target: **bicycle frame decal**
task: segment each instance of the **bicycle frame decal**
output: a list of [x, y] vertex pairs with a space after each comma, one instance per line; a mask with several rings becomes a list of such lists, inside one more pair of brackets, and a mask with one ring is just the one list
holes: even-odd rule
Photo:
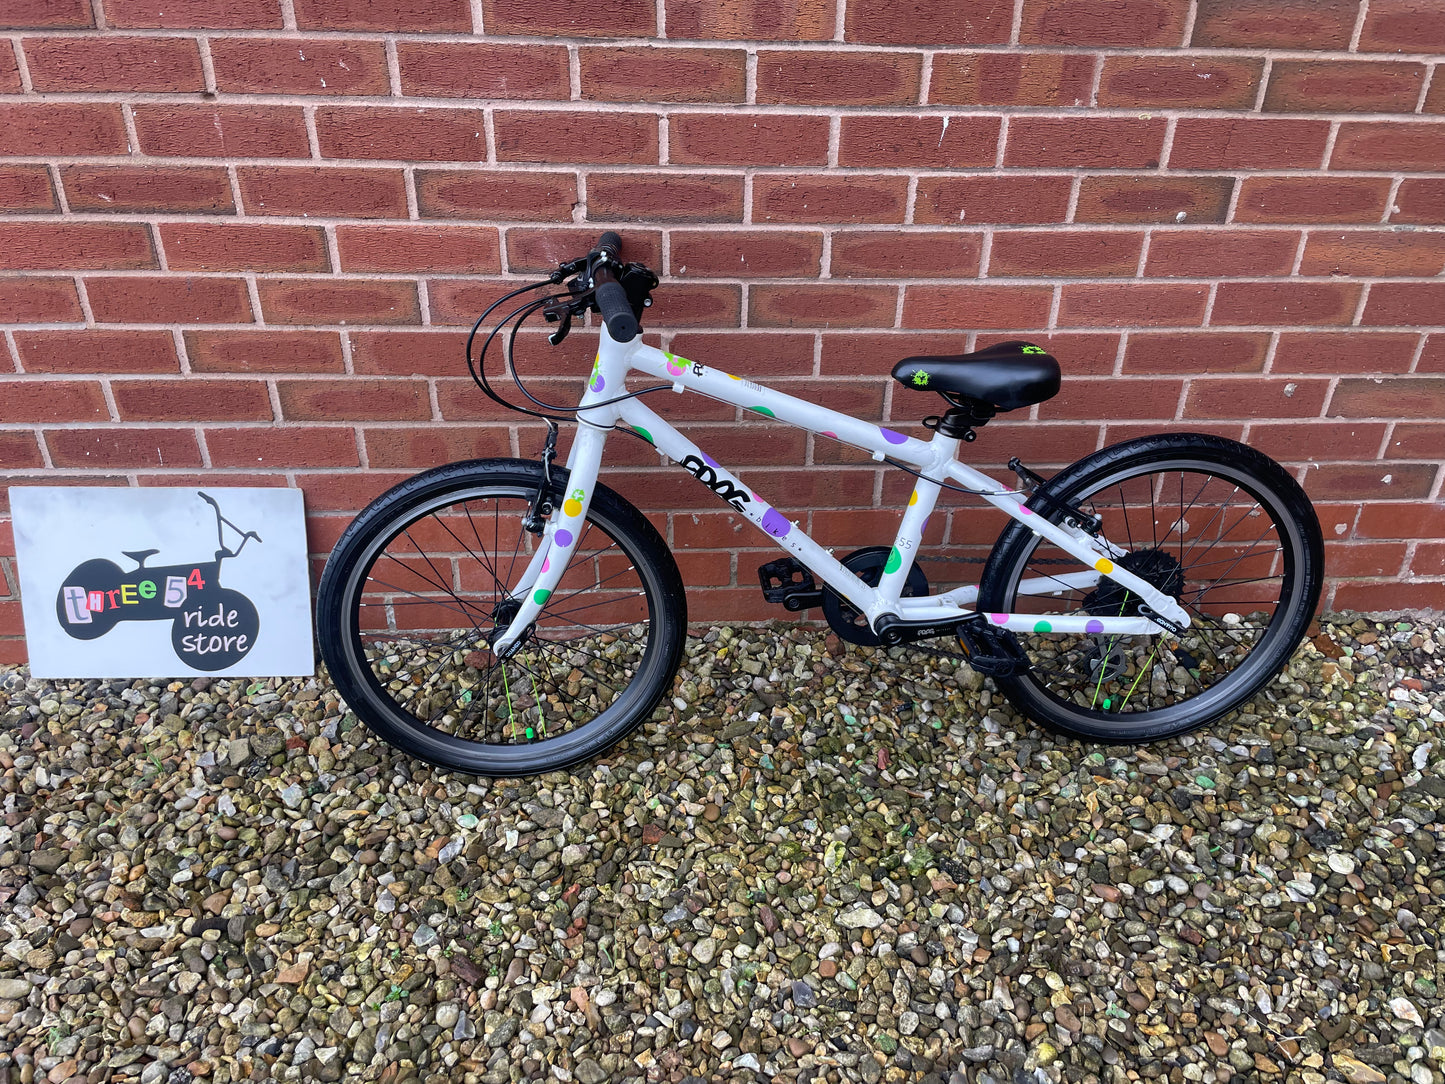
[[[595, 486], [608, 433], [620, 424], [632, 429], [747, 519], [867, 617], [870, 625], [887, 613], [911, 622], [949, 623], [972, 615], [979, 588], [973, 585], [935, 596], [904, 598], [901, 594], [944, 481], [963, 487], [1079, 560], [1082, 571], [1022, 581], [1020, 593], [1045, 596], [1069, 588], [1090, 588], [1106, 577], [1135, 594], [1166, 621], [1187, 628], [1191, 619], [1174, 599], [1118, 565], [1129, 550], [1073, 527], [1058, 526], [1025, 506], [1026, 496], [957, 460], [958, 439], [936, 434], [927, 442], [820, 406], [705, 365], [658, 350], [637, 339], [623, 345], [613, 340], [602, 326], [598, 354], [580, 404], [578, 432], [567, 461], [572, 486], [584, 490], [584, 497], [567, 503], [554, 514], [514, 594], [525, 602], [508, 630], [493, 647], [502, 655], [531, 623], [565, 571], [567, 552], [586, 516], [587, 498]], [[637, 398], [598, 406], [622, 392], [630, 370], [671, 383], [675, 392], [696, 392], [864, 450], [878, 463], [892, 457], [920, 472], [877, 587], [870, 587], [749, 486]], [[1154, 635], [1165, 629], [1145, 616], [1056, 615], [1046, 619], [1048, 632], [1089, 634]], [[988, 614], [991, 624], [1012, 631], [1043, 631], [1039, 614]]]

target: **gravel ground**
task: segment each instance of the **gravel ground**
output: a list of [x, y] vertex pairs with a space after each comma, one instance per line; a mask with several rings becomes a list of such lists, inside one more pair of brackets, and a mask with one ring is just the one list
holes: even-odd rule
[[967, 668], [924, 653], [853, 650], [813, 629], [719, 629], [690, 642], [675, 713], [641, 731], [603, 763], [526, 781], [488, 782], [436, 774], [375, 742], [320, 681], [36, 682], [8, 671], [0, 744], [0, 1082], [253, 1080], [508, 1081], [1125, 1081], [1445, 1082], [1440, 931], [1445, 884], [1442, 625], [1338, 620], [1315, 631], [1280, 682], [1243, 712], [1203, 733], [1134, 751], [1061, 742], [1024, 723]]

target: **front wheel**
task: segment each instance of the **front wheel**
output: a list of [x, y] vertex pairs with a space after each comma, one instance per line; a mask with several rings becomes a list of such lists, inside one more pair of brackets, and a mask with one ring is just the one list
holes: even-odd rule
[[[651, 523], [619, 495], [599, 483], [563, 577], [515, 653], [501, 660], [488, 647], [507, 626], [520, 605], [513, 592], [541, 541], [521, 526], [542, 477], [536, 462], [497, 459], [456, 463], [420, 474], [389, 491], [364, 510], [343, 534], [326, 565], [317, 596], [317, 630], [321, 653], [339, 691], [360, 719], [393, 746], [440, 767], [477, 775], [518, 776], [559, 769], [602, 754], [649, 717], [669, 688], [681, 659], [687, 627], [683, 586], [673, 557]], [[568, 472], [552, 470], [564, 493]]]
[[1024, 715], [1059, 732], [1096, 741], [1135, 743], [1187, 732], [1239, 707], [1280, 673], [1313, 617], [1321, 589], [1323, 543], [1316, 513], [1298, 483], [1270, 458], [1240, 443], [1209, 435], [1178, 433], [1141, 438], [1101, 450], [1061, 472], [1043, 487], [1055, 498], [1103, 517], [1103, 537], [1127, 553], [1116, 562], [1177, 600], [1193, 622], [1181, 635], [1138, 636], [1053, 633], [1049, 628], [1049, 614], [1120, 616], [1139, 614], [1141, 599], [1106, 578], [1082, 585], [1059, 578], [1081, 570], [1077, 561], [1015, 520], [998, 539], [985, 567], [978, 610], [1039, 615], [1034, 632], [1017, 634], [1031, 669], [996, 681], [999, 688]]

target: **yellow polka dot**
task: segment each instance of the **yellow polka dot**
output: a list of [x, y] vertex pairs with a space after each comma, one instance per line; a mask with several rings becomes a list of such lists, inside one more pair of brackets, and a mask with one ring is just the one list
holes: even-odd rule
[[582, 507], [579, 501], [573, 499], [569, 499], [564, 502], [563, 509], [565, 515], [571, 517], [577, 516], [581, 513]]
[[916, 504], [918, 500], [918, 495], [915, 489], [910, 496], [909, 502], [909, 506], [912, 506]]
[[1104, 574], [1109, 574], [1113, 572], [1114, 568], [1113, 562], [1107, 559], [1101, 559], [1096, 562], [1095, 569]]

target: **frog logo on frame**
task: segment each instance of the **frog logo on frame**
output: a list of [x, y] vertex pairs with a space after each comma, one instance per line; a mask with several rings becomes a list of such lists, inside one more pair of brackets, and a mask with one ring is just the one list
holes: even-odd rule
[[11, 489], [27, 646], [34, 677], [139, 677], [188, 674], [305, 675], [313, 674], [304, 524], [299, 491], [282, 489], [150, 489], [17, 487]]

